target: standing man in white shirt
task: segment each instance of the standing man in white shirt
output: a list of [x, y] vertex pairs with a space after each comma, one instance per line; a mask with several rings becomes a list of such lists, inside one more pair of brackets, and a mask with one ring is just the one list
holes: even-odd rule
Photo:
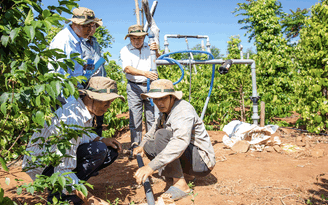
[[[158, 75], [154, 72], [150, 71], [151, 66], [150, 49], [156, 51], [156, 57], [159, 57], [158, 46], [156, 43], [152, 43], [149, 47], [144, 41], [145, 37], [148, 33], [144, 31], [142, 25], [133, 25], [128, 28], [128, 33], [125, 37], [125, 40], [128, 36], [130, 39], [130, 44], [122, 48], [120, 52], [120, 57], [122, 61], [122, 67], [126, 75], [128, 81], [127, 88], [127, 96], [129, 108], [129, 126], [131, 134], [131, 151], [140, 144], [142, 136], [142, 120], [143, 106], [145, 111], [146, 121], [147, 130], [149, 130], [154, 122], [154, 108], [150, 103], [149, 99], [142, 99], [140, 94], [147, 92], [147, 77], [152, 81], [157, 79]], [[130, 155], [130, 159], [133, 159], [133, 155]]]
[[[92, 127], [92, 123], [94, 116], [100, 116], [104, 114], [110, 106], [111, 102], [118, 98], [124, 100], [123, 96], [117, 94], [117, 85], [115, 81], [109, 78], [103, 77], [92, 77], [86, 89], [80, 90], [81, 98], [75, 99], [70, 101], [56, 111], [50, 126], [45, 123], [43, 129], [39, 132], [35, 132], [32, 136], [27, 147], [26, 151], [30, 152], [30, 156], [25, 154], [22, 167], [34, 182], [38, 175], [43, 175], [50, 176], [56, 172], [64, 173], [69, 172], [68, 176], [72, 179], [73, 184], [79, 184], [81, 180], [87, 181], [92, 176], [96, 176], [98, 171], [110, 165], [116, 160], [121, 149], [121, 145], [115, 138], [103, 138], [94, 133], [88, 133], [89, 135], [84, 134], [76, 139], [70, 139], [71, 147], [65, 154], [70, 157], [63, 158], [60, 164], [54, 167], [37, 159], [37, 157], [45, 155], [48, 152], [46, 146], [41, 141], [46, 140], [51, 136], [58, 135], [58, 130], [57, 126], [61, 126], [61, 122], [73, 127], [70, 129], [78, 129], [73, 126], [88, 127]], [[102, 199], [94, 196], [90, 193], [86, 197], [72, 186], [73, 193], [68, 193], [67, 189], [60, 193], [50, 193], [48, 197], [48, 202], [52, 203], [54, 195], [58, 200], [60, 196], [63, 201], [71, 201], [74, 205], [89, 204], [97, 204], [110, 205]], [[50, 147], [50, 153], [60, 153], [56, 143]], [[44, 166], [36, 166], [33, 163], [33, 157], [37, 162]]]

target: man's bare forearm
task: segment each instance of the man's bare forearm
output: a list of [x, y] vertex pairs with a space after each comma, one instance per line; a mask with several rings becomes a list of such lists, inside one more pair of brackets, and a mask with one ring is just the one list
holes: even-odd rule
[[145, 76], [145, 71], [141, 70], [139, 70], [131, 66], [127, 66], [124, 68], [124, 72], [128, 74], [134, 75], [135, 76]]
[[150, 79], [151, 80], [156, 80], [158, 77], [157, 73], [155, 72], [139, 70], [131, 66], [127, 66], [124, 68], [124, 72], [128, 74], [130, 74], [136, 76], [143, 76]]

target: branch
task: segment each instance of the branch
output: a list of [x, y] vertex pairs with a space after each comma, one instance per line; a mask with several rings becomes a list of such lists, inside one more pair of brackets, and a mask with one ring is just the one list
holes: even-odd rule
[[18, 140], [22, 135], [22, 133], [24, 130], [23, 128], [21, 132], [19, 135], [15, 140], [15, 141], [7, 151], [8, 152], [11, 150]]

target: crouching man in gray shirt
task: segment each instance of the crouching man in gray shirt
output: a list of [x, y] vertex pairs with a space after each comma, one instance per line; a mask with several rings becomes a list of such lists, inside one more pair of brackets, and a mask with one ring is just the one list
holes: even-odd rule
[[184, 177], [184, 173], [192, 176], [199, 177], [205, 176], [209, 174], [215, 165], [216, 161], [213, 147], [208, 134], [202, 121], [197, 114], [193, 106], [185, 100], [181, 100], [183, 92], [174, 90], [173, 83], [169, 80], [161, 79], [152, 82], [148, 93], [141, 94], [142, 99], [151, 98], [161, 112], [159, 117], [155, 122], [151, 128], [145, 135], [142, 141], [138, 147], [134, 149], [133, 154], [136, 155], [140, 153], [141, 155], [145, 154], [151, 160], [148, 165], [138, 169], [135, 175], [136, 181], [140, 184], [146, 180], [151, 174], [158, 170], [161, 175], [167, 178], [173, 178], [173, 185], [165, 192], [171, 195], [173, 200], [178, 200], [188, 195], [191, 190], [189, 188]]

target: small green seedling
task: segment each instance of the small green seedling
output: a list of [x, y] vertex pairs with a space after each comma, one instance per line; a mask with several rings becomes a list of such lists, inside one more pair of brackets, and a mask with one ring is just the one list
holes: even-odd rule
[[189, 181], [191, 182], [188, 183], [188, 187], [191, 189], [193, 189], [195, 187], [194, 182]]
[[313, 204], [309, 198], [306, 203], [307, 204], [312, 205]]
[[107, 199], [106, 201], [111, 205], [118, 205], [120, 200], [119, 198], [116, 198], [111, 204], [110, 200]]

